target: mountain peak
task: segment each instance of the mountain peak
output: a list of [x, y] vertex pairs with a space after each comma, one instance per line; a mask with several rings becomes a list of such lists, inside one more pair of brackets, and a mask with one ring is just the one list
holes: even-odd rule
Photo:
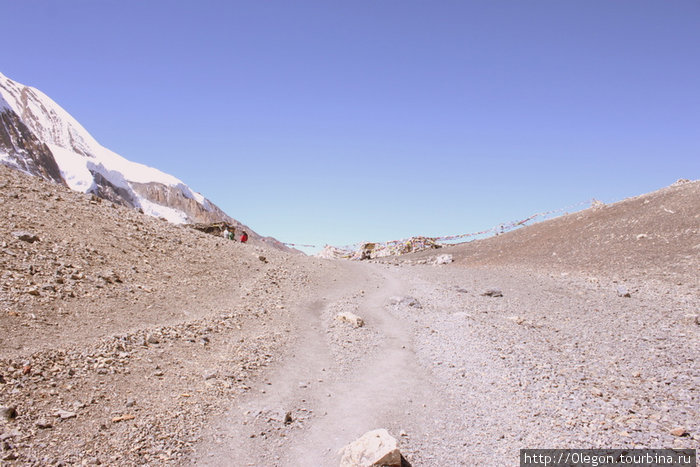
[[259, 235], [230, 217], [203, 196], [190, 188], [178, 178], [154, 168], [129, 160], [99, 144], [79, 122], [53, 100], [39, 90], [14, 81], [0, 74], [0, 162], [25, 172], [67, 185], [78, 192], [91, 193], [119, 204], [135, 208], [155, 217], [162, 217], [174, 223], [203, 223], [223, 221], [238, 225], [252, 233], [251, 238], [260, 239]]

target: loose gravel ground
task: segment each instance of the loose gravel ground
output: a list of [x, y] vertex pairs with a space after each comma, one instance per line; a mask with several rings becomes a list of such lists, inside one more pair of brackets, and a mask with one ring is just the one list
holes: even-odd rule
[[[405, 456], [414, 465], [517, 465], [520, 448], [670, 447], [697, 448], [700, 431], [697, 388], [700, 376], [698, 340], [700, 327], [693, 320], [700, 301], [691, 287], [639, 282], [624, 285], [613, 279], [542, 273], [516, 268], [480, 268], [368, 265], [354, 266], [365, 279], [348, 281], [346, 295], [322, 305], [318, 304], [304, 322], [313, 329], [295, 348], [295, 358], [301, 358], [304, 373], [280, 365], [275, 383], [265, 385], [264, 409], [254, 410], [260, 400], [255, 391], [240, 409], [249, 417], [228, 415], [220, 424], [233, 427], [218, 446], [205, 445], [196, 454], [208, 465], [328, 465], [337, 464], [337, 450], [369, 430], [384, 427], [399, 439]], [[333, 319], [341, 310], [356, 313], [366, 321], [359, 329]], [[682, 426], [689, 434], [675, 437], [670, 431]], [[231, 446], [239, 446], [246, 459], [231, 454]], [[392, 305], [394, 296], [415, 298]], [[290, 410], [294, 421], [285, 425], [283, 416]], [[482, 295], [493, 288], [501, 291], [502, 296]], [[629, 297], [619, 295], [621, 285], [629, 291]], [[253, 448], [247, 440], [263, 438]]]

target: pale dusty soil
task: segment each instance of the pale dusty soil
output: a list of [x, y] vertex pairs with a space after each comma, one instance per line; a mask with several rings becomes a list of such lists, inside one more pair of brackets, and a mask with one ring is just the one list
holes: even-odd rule
[[[568, 218], [526, 229], [475, 245], [452, 247], [457, 263], [443, 266], [414, 265], [428, 254], [389, 259], [390, 264], [358, 263], [318, 260], [250, 245], [232, 243], [100, 202], [0, 167], [0, 262], [0, 407], [16, 407], [16, 418], [0, 417], [0, 463], [11, 465], [168, 465], [285, 466], [338, 465], [337, 450], [370, 429], [386, 428], [398, 439], [406, 459], [414, 465], [518, 465], [518, 449], [540, 447], [698, 447], [700, 438], [700, 381], [698, 239], [700, 201], [696, 183], [645, 197]], [[366, 321], [359, 329], [334, 319], [339, 311], [353, 311]], [[393, 296], [413, 296], [422, 306], [390, 303]], [[29, 244], [12, 233], [22, 229], [40, 238]], [[655, 218], [648, 206], [684, 213]], [[606, 237], [610, 243], [588, 243], [590, 231]], [[503, 297], [482, 296], [489, 287], [501, 289]], [[682, 426], [688, 435], [674, 437], [669, 431]], [[651, 239], [653, 250], [637, 246]]]

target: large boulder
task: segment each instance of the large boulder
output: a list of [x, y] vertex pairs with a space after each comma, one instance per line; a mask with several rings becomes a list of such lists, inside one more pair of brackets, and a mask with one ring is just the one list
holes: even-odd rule
[[360, 438], [341, 449], [337, 454], [341, 455], [340, 467], [377, 467], [381, 466], [392, 467], [401, 467], [402, 463], [402, 457], [398, 447], [397, 440], [390, 435], [386, 429], [377, 429], [366, 433]]

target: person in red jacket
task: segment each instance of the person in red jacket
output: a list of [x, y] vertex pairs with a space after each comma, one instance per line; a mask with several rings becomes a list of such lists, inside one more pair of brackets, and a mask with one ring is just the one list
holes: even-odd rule
[[248, 235], [247, 232], [243, 231], [240, 238], [240, 242], [242, 243], [246, 243], [248, 239]]

